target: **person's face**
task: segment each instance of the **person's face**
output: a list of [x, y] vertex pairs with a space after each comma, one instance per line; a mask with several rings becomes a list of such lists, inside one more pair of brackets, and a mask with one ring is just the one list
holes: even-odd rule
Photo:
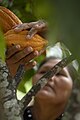
[[[45, 100], [48, 102], [52, 102], [57, 104], [58, 103], [62, 103], [63, 101], [67, 101], [68, 97], [69, 98], [72, 88], [72, 80], [67, 69], [67, 67], [66, 67], [56, 75], [52, 77], [44, 87], [44, 88], [39, 91], [36, 96], [36, 99], [42, 100], [46, 101]], [[57, 63], [61, 60], [57, 59], [50, 59], [49, 61], [42, 65], [36, 74], [37, 75], [34, 75], [33, 79], [33, 83], [34, 85], [41, 76], [42, 76]]]

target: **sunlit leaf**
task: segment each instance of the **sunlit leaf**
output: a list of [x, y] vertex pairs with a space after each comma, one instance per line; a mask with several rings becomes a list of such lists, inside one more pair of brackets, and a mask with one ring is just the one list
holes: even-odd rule
[[[26, 90], [30, 88], [31, 86], [31, 79], [35, 72], [34, 69], [32, 69], [27, 71], [26, 71], [23, 79], [19, 85], [18, 88], [18, 90], [24, 92], [22, 93], [26, 93]], [[26, 83], [26, 87], [25, 85]]]

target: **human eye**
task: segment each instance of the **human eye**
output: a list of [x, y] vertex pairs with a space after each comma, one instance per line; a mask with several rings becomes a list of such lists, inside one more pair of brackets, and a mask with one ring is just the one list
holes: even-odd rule
[[60, 72], [55, 75], [58, 76], [62, 75]]
[[48, 71], [46, 70], [42, 70], [38, 72], [41, 74], [44, 74]]
[[44, 74], [46, 73], [46, 71], [42, 71], [39, 73]]

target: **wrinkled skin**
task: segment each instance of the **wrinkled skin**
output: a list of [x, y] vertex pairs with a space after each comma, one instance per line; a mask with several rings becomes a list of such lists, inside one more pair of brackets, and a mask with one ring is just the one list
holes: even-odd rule
[[43, 20], [39, 20], [39, 21], [27, 23], [23, 23], [15, 26], [14, 30], [16, 31], [14, 32], [19, 32], [23, 30], [29, 29], [28, 35], [26, 36], [29, 40], [30, 39], [37, 33], [38, 33], [42, 36], [45, 37], [45, 33], [46, 35], [48, 28], [47, 30], [48, 26], [47, 22]]
[[[33, 51], [33, 48], [30, 46], [26, 48], [21, 51], [20, 49], [20, 45], [17, 45], [13, 46], [7, 49], [6, 56], [6, 62], [10, 72], [12, 76], [15, 76], [17, 70], [20, 64], [24, 64], [25, 66], [25, 70], [26, 70], [30, 69], [36, 65], [36, 61], [31, 62], [31, 60], [32, 60], [36, 57], [40, 55], [40, 54], [45, 51], [43, 51], [37, 52], [39, 51]], [[41, 32], [44, 31], [47, 25], [44, 21], [40, 20], [41, 21], [32, 22], [28, 23], [24, 23], [13, 27], [15, 31], [15, 32], [19, 32], [26, 29], [29, 29], [28, 35], [25, 37], [28, 37], [30, 40], [37, 32]]]
[[13, 77], [15, 75], [20, 64], [24, 64], [25, 66], [25, 70], [26, 70], [30, 69], [36, 65], [36, 61], [32, 61], [31, 63], [30, 59], [31, 60], [38, 56], [39, 55], [38, 51], [33, 51], [32, 47], [28, 47], [21, 51], [20, 49], [20, 45], [15, 45], [17, 46], [13, 46], [7, 50], [6, 57], [6, 62], [10, 72]]
[[[34, 117], [38, 118], [35, 120], [55, 120], [55, 118], [56, 118], [62, 113], [63, 113], [64, 110], [70, 95], [72, 90], [72, 80], [67, 69], [67, 67], [65, 67], [61, 72], [51, 78], [47, 84], [43, 89], [38, 92], [35, 98], [34, 107]], [[36, 74], [33, 78], [33, 84], [35, 84], [38, 79], [53, 66], [61, 60], [57, 59], [50, 59], [49, 61], [44, 64], [40, 68]]]

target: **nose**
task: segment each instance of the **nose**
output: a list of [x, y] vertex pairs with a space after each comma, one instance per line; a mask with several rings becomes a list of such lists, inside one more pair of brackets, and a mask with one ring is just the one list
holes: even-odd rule
[[55, 77], [56, 76], [54, 76], [50, 78], [50, 81], [54, 81]]

